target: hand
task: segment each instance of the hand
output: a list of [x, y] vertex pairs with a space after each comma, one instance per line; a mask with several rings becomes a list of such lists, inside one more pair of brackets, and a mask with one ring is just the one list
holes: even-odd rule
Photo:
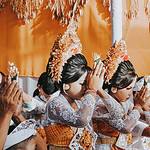
[[104, 80], [104, 76], [105, 70], [103, 66], [103, 63], [100, 61], [99, 61], [95, 68], [93, 70], [90, 74], [88, 79], [87, 82], [88, 82], [87, 85], [88, 87], [86, 88], [91, 89], [97, 91], [97, 90], [102, 89], [103, 84]]
[[23, 103], [27, 103], [32, 101], [32, 96], [31, 96], [28, 94], [24, 92], [23, 93]]
[[20, 116], [22, 111], [22, 101], [20, 101], [15, 112], [14, 112], [13, 116], [16, 117]]
[[0, 95], [0, 114], [9, 114], [13, 115], [16, 110], [17, 110], [18, 106], [18, 105], [22, 103], [22, 92], [19, 88], [16, 82], [11, 82], [13, 83], [6, 82], [6, 86], [4, 87], [3, 91]]
[[143, 88], [142, 86], [142, 88], [135, 96], [134, 100], [135, 106], [137, 105], [141, 105], [142, 108], [144, 106], [146, 101], [145, 102], [146, 98], [146, 95], [148, 94], [146, 94], [148, 89], [147, 88], [145, 85]]
[[150, 111], [150, 96], [149, 96], [145, 98], [145, 102], [142, 108], [143, 108], [144, 111]]

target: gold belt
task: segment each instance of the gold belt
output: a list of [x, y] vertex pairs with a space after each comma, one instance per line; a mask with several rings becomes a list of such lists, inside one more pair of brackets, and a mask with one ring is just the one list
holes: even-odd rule
[[113, 137], [109, 138], [98, 138], [96, 142], [96, 144], [115, 144], [117, 140], [117, 138], [116, 137]]

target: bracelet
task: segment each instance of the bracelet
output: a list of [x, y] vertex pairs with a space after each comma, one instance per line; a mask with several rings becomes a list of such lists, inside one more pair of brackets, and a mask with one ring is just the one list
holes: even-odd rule
[[89, 89], [84, 92], [86, 93], [90, 93], [91, 92], [96, 94], [97, 92], [97, 91], [93, 89]]

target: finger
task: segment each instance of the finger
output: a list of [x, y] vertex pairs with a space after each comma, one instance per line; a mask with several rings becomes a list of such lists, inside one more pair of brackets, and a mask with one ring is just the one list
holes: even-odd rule
[[19, 99], [18, 100], [19, 104], [23, 102], [23, 91], [21, 89], [21, 92], [19, 96]]
[[99, 75], [100, 76], [102, 72], [103, 67], [103, 63], [101, 61], [101, 63], [98, 70], [97, 75]]
[[94, 74], [96, 76], [98, 72], [99, 68], [101, 64], [101, 62], [99, 61], [96, 66], [93, 72], [93, 76]]
[[94, 60], [93, 69], [96, 67], [97, 64]]
[[6, 82], [6, 84], [4, 88], [3, 87], [2, 99], [2, 103], [5, 105], [7, 105], [10, 101], [11, 100], [7, 94], [8, 90], [11, 85], [9, 82]]
[[147, 98], [146, 96], [146, 101], [149, 101], [150, 100], [150, 96], [148, 96]]
[[11, 94], [10, 92], [10, 97], [14, 98], [14, 97], [19, 89], [19, 88], [18, 84], [15, 84], [14, 89], [13, 87]]
[[21, 92], [18, 99], [17, 103], [18, 107], [22, 108], [20, 107], [22, 107], [23, 100], [22, 96], [23, 98], [22, 93], [23, 92]]
[[92, 68], [93, 72], [96, 67], [97, 63], [95, 62], [94, 61]]
[[7, 91], [7, 90], [9, 87], [11, 83], [10, 83], [7, 79], [3, 88], [3, 95], [5, 95]]
[[144, 89], [144, 86], [142, 86], [141, 91], [140, 89], [139, 93], [142, 93]]
[[6, 90], [5, 95], [10, 96], [11, 93], [13, 89], [16, 85], [17, 84], [14, 80], [11, 84], [9, 84]]
[[106, 70], [103, 66], [102, 71], [100, 75], [100, 78], [104, 78], [105, 72]]
[[20, 100], [22, 102], [23, 97], [23, 93], [21, 89], [19, 89], [16, 94], [14, 100], [15, 101], [17, 102], [15, 103], [20, 103]]
[[145, 86], [142, 93], [141, 92], [141, 97], [145, 98], [147, 90], [147, 88]]
[[142, 98], [142, 94], [144, 90], [144, 85], [139, 92], [138, 91], [137, 97]]

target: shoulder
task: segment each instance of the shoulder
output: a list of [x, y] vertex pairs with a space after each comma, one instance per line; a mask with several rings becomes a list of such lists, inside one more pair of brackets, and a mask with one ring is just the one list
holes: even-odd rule
[[56, 108], [61, 107], [68, 105], [68, 103], [64, 96], [61, 94], [57, 95], [59, 96], [53, 97], [49, 102], [48, 100], [47, 107], [48, 108], [54, 108], [52, 109]]

